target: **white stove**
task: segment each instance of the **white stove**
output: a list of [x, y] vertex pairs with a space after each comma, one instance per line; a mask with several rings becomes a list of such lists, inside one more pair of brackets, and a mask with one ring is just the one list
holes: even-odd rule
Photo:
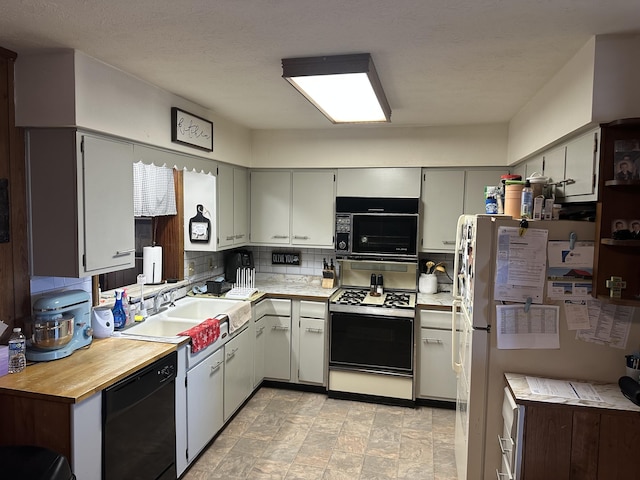
[[388, 291], [378, 296], [374, 296], [370, 294], [369, 289], [356, 287], [354, 288], [342, 288], [335, 292], [330, 301], [329, 309], [333, 312], [358, 313], [391, 316], [414, 317], [416, 296], [415, 292], [399, 291]]

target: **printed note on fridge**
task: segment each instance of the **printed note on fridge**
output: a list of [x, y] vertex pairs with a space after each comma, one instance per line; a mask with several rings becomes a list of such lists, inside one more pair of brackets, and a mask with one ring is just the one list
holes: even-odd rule
[[496, 305], [497, 329], [497, 349], [559, 349], [559, 307], [554, 305], [531, 305], [526, 312], [523, 305]]
[[543, 295], [547, 261], [546, 254], [546, 248], [549, 230], [543, 229], [528, 228], [522, 235], [520, 229], [516, 227], [500, 227], [498, 231], [498, 238], [496, 250], [496, 269], [494, 295], [494, 299], [500, 301], [526, 302], [529, 297], [532, 303], [539, 304], [543, 303]]

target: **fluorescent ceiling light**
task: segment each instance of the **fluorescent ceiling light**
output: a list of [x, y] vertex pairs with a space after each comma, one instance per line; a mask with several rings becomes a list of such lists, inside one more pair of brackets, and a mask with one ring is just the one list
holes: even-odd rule
[[353, 123], [390, 122], [391, 111], [377, 74], [370, 54], [356, 54], [352, 55], [343, 55], [282, 59], [283, 77], [328, 118], [332, 123]]

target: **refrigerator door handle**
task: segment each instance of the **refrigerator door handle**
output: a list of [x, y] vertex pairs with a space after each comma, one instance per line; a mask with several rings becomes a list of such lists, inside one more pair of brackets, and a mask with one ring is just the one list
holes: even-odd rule
[[462, 364], [457, 362], [458, 358], [459, 346], [458, 336], [459, 337], [457, 321], [457, 313], [458, 309], [461, 305], [461, 300], [455, 298], [452, 303], [452, 350], [452, 368], [455, 373], [458, 374], [462, 371]]
[[464, 225], [466, 216], [464, 215], [460, 215], [457, 222], [456, 238], [454, 260], [454, 277], [453, 284], [452, 295], [454, 299], [460, 299], [459, 285], [459, 281], [458, 274], [460, 266], [460, 251], [459, 251], [461, 243], [463, 226]]

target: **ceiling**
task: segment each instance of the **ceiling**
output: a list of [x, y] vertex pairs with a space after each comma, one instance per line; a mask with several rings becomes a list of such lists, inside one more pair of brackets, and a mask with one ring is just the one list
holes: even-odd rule
[[22, 54], [45, 49], [74, 48], [252, 129], [353, 128], [333, 125], [281, 78], [281, 59], [287, 57], [358, 53], [371, 53], [392, 109], [392, 126], [429, 126], [506, 122], [595, 34], [640, 33], [640, 8], [635, 0], [395, 0], [25, 0], [0, 0], [0, 46]]

